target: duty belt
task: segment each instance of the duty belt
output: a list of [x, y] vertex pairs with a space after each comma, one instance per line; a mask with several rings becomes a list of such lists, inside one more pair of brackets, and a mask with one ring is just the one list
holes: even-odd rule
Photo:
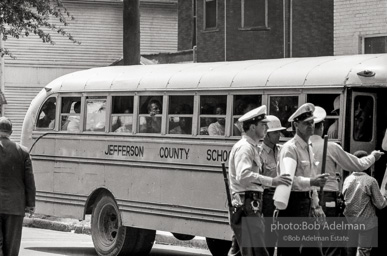
[[[244, 194], [244, 199], [261, 200], [262, 200], [263, 196], [263, 193], [258, 191], [245, 191]], [[242, 195], [243, 197], [243, 194]]]

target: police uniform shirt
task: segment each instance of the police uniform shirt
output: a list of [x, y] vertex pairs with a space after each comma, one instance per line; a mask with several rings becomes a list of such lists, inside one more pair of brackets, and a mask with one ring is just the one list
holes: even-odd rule
[[263, 142], [261, 146], [260, 157], [262, 165], [262, 174], [266, 176], [273, 177], [273, 178], [277, 176], [277, 165], [279, 154], [281, 147], [281, 146], [277, 144], [273, 149], [268, 146]]
[[229, 167], [229, 179], [230, 187], [232, 194], [237, 193], [241, 193], [247, 191], [256, 191], [263, 192], [263, 186], [272, 186], [272, 178], [261, 175], [261, 164], [259, 154], [259, 149], [257, 143], [247, 135], [244, 135], [233, 147], [230, 154]]
[[[349, 171], [355, 171], [360, 172], [367, 169], [375, 163], [375, 159], [373, 155], [369, 155], [365, 157], [359, 158], [355, 156], [344, 151], [341, 146], [336, 143], [332, 142], [328, 142], [327, 149], [327, 153], [325, 169], [325, 173], [329, 173], [330, 175], [323, 189], [325, 191], [339, 191], [339, 184], [336, 178], [336, 171], [338, 166], [342, 169]], [[312, 142], [315, 159], [319, 162], [318, 169], [318, 174], [321, 174], [324, 140], [320, 137], [322, 136], [314, 135], [310, 137], [310, 141]]]
[[[317, 173], [317, 164], [314, 158], [311, 142], [306, 143], [303, 139], [296, 134], [294, 138], [285, 143], [282, 148], [280, 154], [280, 161], [283, 161], [283, 159], [288, 157], [294, 160], [297, 164], [293, 181], [292, 187], [291, 191], [307, 191], [311, 190], [310, 182], [310, 178], [316, 177]], [[279, 163], [278, 168], [279, 175], [281, 173], [281, 169]]]

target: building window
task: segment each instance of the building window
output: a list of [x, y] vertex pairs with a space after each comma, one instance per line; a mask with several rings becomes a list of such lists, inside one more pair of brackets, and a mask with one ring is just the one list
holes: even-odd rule
[[376, 37], [368, 37], [364, 38], [364, 53], [366, 54], [383, 53], [387, 53], [387, 36], [380, 36]]
[[205, 29], [214, 28], [216, 28], [217, 24], [217, 0], [205, 0], [204, 10], [205, 16]]
[[268, 7], [267, 0], [242, 0], [241, 3], [241, 27], [244, 28], [256, 28], [260, 29], [265, 28], [265, 30], [268, 26], [267, 17], [267, 11]]

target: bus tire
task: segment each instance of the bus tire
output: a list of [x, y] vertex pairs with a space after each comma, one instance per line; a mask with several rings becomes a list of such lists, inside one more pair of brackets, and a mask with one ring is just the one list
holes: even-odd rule
[[182, 234], [178, 233], [172, 233], [175, 238], [179, 240], [184, 241], [192, 240], [195, 236], [191, 235]]
[[206, 238], [207, 247], [208, 247], [210, 251], [213, 256], [226, 256], [231, 246], [231, 241], [216, 239], [210, 238]]
[[155, 231], [154, 231], [122, 226], [121, 216], [117, 205], [114, 199], [109, 194], [103, 193], [98, 197], [97, 202], [92, 212], [91, 225], [91, 233], [93, 242], [96, 252], [101, 256], [136, 255], [147, 255], [152, 248], [155, 236]]

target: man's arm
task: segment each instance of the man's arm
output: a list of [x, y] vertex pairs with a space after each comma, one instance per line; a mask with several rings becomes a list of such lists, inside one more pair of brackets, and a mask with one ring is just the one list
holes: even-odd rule
[[334, 149], [332, 155], [331, 155], [335, 162], [343, 169], [349, 171], [362, 171], [367, 169], [375, 163], [375, 161], [379, 159], [383, 153], [376, 151], [371, 152], [371, 154], [367, 156], [360, 158], [357, 157], [343, 150], [341, 146], [337, 144], [332, 142], [333, 143], [329, 143], [329, 147], [331, 147]]
[[387, 202], [386, 198], [382, 195], [379, 189], [378, 183], [377, 183], [376, 179], [373, 178], [371, 186], [371, 198], [373, 203], [378, 209], [382, 209], [387, 206]]
[[24, 169], [25, 168], [24, 173], [25, 171], [24, 181], [25, 187], [26, 207], [35, 207], [35, 202], [36, 190], [35, 183], [30, 155], [26, 152], [25, 151]]
[[241, 147], [235, 155], [235, 159], [236, 179], [244, 186], [249, 186], [253, 184], [257, 184], [267, 186], [272, 186], [272, 178], [259, 174], [259, 168], [261, 167], [256, 165], [260, 163], [255, 163], [252, 158], [254, 155], [253, 149], [246, 147]]

